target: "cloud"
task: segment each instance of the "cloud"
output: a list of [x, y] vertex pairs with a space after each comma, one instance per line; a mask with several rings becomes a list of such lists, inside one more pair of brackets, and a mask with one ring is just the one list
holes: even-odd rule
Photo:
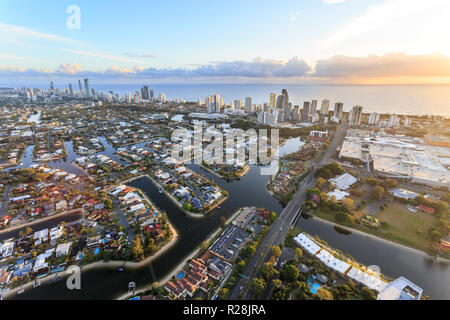
[[[184, 68], [144, 68], [138, 65], [133, 68], [126, 67], [120, 68], [113, 66], [103, 71], [98, 72], [83, 70], [80, 64], [62, 64], [56, 70], [52, 71], [37, 69], [9, 69], [3, 68], [13, 73], [18, 73], [23, 76], [83, 76], [90, 75], [94, 77], [103, 77], [107, 76], [120, 77], [132, 77], [165, 78], [175, 77], [184, 78], [191, 78], [238, 77], [248, 78], [299, 77], [305, 76], [311, 69], [305, 62], [297, 57], [295, 57], [287, 61], [271, 60], [260, 58], [256, 58], [251, 61], [214, 62], [204, 65], [200, 65], [190, 69]], [[70, 50], [70, 52], [92, 55], [92, 53], [87, 53], [74, 50]]]
[[[347, 40], [366, 34], [371, 31], [379, 29], [397, 21], [402, 18], [408, 17], [421, 12], [426, 9], [432, 7], [437, 7], [448, 1], [446, 0], [393, 0], [377, 5], [373, 5], [369, 7], [364, 14], [348, 22], [348, 23], [334, 31], [321, 42], [321, 47], [332, 47]], [[337, 3], [336, 0], [328, 0], [328, 4]]]
[[45, 40], [54, 42], [70, 44], [79, 45], [84, 44], [84, 42], [77, 40], [64, 37], [48, 33], [45, 33], [28, 28], [23, 26], [19, 26], [7, 24], [0, 22], [0, 34], [5, 34], [10, 38], [17, 41], [16, 37], [19, 36], [30, 37], [34, 39]]
[[155, 58], [155, 56], [150, 54], [136, 54], [128, 53], [124, 53], [124, 55], [134, 58]]
[[295, 22], [296, 21], [298, 16], [299, 16], [301, 12], [299, 11], [297, 12], [290, 13], [290, 20], [291, 22]]
[[450, 57], [444, 55], [438, 54], [408, 55], [404, 53], [390, 53], [381, 56], [375, 55], [370, 55], [366, 57], [353, 57], [337, 55], [325, 60], [319, 60], [316, 65], [314, 75], [315, 77], [338, 78], [365, 77], [363, 78], [380, 77], [450, 77]]
[[390, 53], [383, 55], [371, 55], [364, 57], [355, 57], [339, 55], [317, 61], [314, 68], [298, 57], [294, 57], [287, 61], [265, 59], [260, 57], [249, 61], [234, 61], [228, 62], [218, 61], [189, 68], [144, 68], [139, 65], [132, 67], [122, 67], [112, 66], [105, 70], [99, 71], [86, 70], [80, 65], [75, 63], [69, 64], [61, 64], [55, 70], [24, 68], [18, 68], [10, 66], [0, 66], [0, 76], [8, 78], [43, 79], [51, 79], [58, 78], [63, 79], [86, 77], [111, 80], [136, 79], [234, 79], [251, 79], [255, 80], [262, 79], [291, 79], [295, 81], [299, 79], [320, 80], [329, 79], [332, 83], [336, 80], [355, 79], [371, 79], [403, 77], [418, 78], [450, 78], [450, 57], [440, 54], [409, 55], [404, 53]]
[[82, 55], [94, 57], [109, 60], [133, 63], [144, 63], [143, 61], [135, 59], [131, 59], [122, 57], [92, 52], [70, 49], [60, 49], [63, 51], [77, 54], [78, 55]]
[[70, 64], [61, 64], [57, 71], [61, 72], [63, 74], [69, 74], [73, 75], [78, 74], [83, 71], [81, 65], [74, 63]]

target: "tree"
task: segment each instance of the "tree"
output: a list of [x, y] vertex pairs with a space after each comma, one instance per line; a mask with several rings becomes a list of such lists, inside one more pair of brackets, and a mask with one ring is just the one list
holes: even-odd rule
[[226, 218], [223, 216], [221, 216], [221, 228], [224, 228], [226, 225]]
[[333, 295], [327, 290], [323, 288], [319, 288], [321, 289], [317, 290], [317, 296], [322, 300], [333, 300]]
[[27, 227], [25, 230], [25, 234], [28, 235], [29, 235], [33, 233], [33, 231], [31, 227]]
[[348, 198], [344, 198], [341, 202], [343, 207], [349, 212], [353, 212], [351, 211], [355, 210], [355, 206], [353, 200], [352, 200]]
[[276, 213], [272, 211], [270, 215], [268, 220], [269, 224], [271, 224], [276, 220], [277, 216], [277, 214]]
[[293, 282], [296, 280], [300, 273], [299, 269], [294, 265], [290, 264], [289, 263], [280, 273], [280, 278], [287, 281], [292, 282]]
[[144, 249], [143, 249], [140, 236], [137, 236], [135, 240], [133, 242], [133, 247], [132, 245], [133, 251], [133, 252], [135, 259], [140, 260], [142, 257], [144, 253]]
[[326, 181], [324, 178], [320, 177], [317, 179], [316, 186], [320, 189], [322, 189], [323, 185], [327, 182]]
[[278, 279], [274, 279], [273, 278], [272, 283], [275, 289], [279, 289], [282, 285], [282, 281]]
[[221, 289], [218, 294], [220, 300], [226, 300], [228, 298], [229, 294], [229, 289], [224, 287], [224, 288]]
[[265, 290], [266, 284], [265, 280], [262, 278], [255, 278], [252, 282], [251, 288], [257, 298], [259, 298], [263, 291]]
[[337, 222], [344, 224], [353, 224], [354, 222], [354, 218], [348, 214], [344, 212], [340, 211], [336, 214], [335, 218]]
[[295, 247], [294, 254], [295, 256], [298, 260], [301, 259], [301, 258], [303, 254], [302, 249], [301, 249], [297, 247], [296, 249]]
[[385, 191], [385, 189], [383, 187], [379, 186], [375, 186], [372, 191], [371, 194], [371, 198], [374, 200], [381, 200], [384, 195]]
[[432, 242], [439, 242], [441, 238], [441, 235], [439, 231], [435, 230], [434, 230], [430, 232], [430, 237]]
[[106, 208], [106, 209], [111, 210], [112, 210], [113, 206], [113, 203], [111, 199], [108, 198], [104, 200], [104, 204]]
[[209, 242], [206, 240], [202, 242], [200, 246], [200, 249], [203, 251], [207, 250], [209, 246]]
[[271, 249], [271, 254], [277, 258], [279, 258], [281, 256], [282, 252], [280, 247], [278, 246], [273, 246]]
[[252, 256], [256, 251], [256, 250], [255, 246], [251, 245], [249, 245], [249, 247], [248, 245], [244, 251], [244, 257], [248, 257], [247, 258]]
[[368, 287], [364, 287], [362, 291], [362, 295], [364, 299], [369, 300], [376, 300], [377, 298], [377, 297], [373, 290], [369, 289]]
[[247, 263], [243, 260], [242, 260], [237, 264], [236, 269], [239, 273], [242, 273], [244, 271], [246, 264]]
[[260, 273], [263, 278], [267, 280], [270, 279], [275, 272], [274, 264], [270, 262], [265, 262], [261, 268]]

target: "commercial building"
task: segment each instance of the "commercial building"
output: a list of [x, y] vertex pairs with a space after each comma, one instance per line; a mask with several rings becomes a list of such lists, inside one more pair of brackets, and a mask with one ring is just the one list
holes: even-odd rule
[[377, 296], [377, 300], [420, 300], [423, 292], [423, 289], [419, 287], [407, 279], [403, 277], [399, 277], [399, 278], [389, 283]]
[[250, 97], [246, 97], [245, 100], [245, 112], [247, 113], [251, 113], [252, 111], [252, 98]]
[[343, 107], [344, 107], [343, 103], [337, 102], [336, 104], [335, 102], [334, 113], [334, 119], [338, 121], [335, 122], [339, 122], [342, 118], [343, 112]]
[[323, 115], [328, 115], [330, 102], [328, 99], [324, 99], [322, 102], [321, 107], [320, 114]]
[[84, 78], [85, 87], [86, 97], [89, 98], [91, 97], [91, 92], [89, 83], [89, 79], [87, 77], [85, 80]]
[[303, 107], [301, 118], [301, 122], [309, 122], [310, 106], [310, 102], [306, 101], [305, 100]]
[[358, 105], [352, 108], [349, 119], [350, 125], [355, 126], [359, 126], [361, 122], [362, 113], [363, 107]]
[[381, 133], [376, 134], [369, 130], [349, 129], [346, 137], [340, 151], [339, 156], [342, 160], [347, 160], [352, 161], [357, 160], [367, 165], [368, 170], [373, 171], [381, 176], [390, 178], [403, 179], [413, 182], [439, 187], [443, 186], [447, 186], [450, 181], [450, 173], [446, 167], [446, 161], [450, 156], [450, 148], [427, 146], [422, 139], [403, 136], [388, 135]]

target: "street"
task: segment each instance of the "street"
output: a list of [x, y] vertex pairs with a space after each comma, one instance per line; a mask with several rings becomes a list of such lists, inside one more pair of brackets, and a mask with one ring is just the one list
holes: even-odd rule
[[[291, 228], [299, 213], [306, 196], [306, 190], [314, 187], [316, 182], [315, 175], [318, 168], [330, 162], [334, 153], [343, 140], [348, 127], [348, 123], [345, 117], [342, 123], [338, 128], [321, 160], [313, 168], [312, 172], [307, 176], [303, 180], [299, 185], [298, 190], [291, 200], [273, 224], [267, 234], [261, 242], [255, 253], [249, 260], [244, 270], [243, 274], [249, 277], [249, 279], [239, 278], [230, 295], [230, 300], [236, 300], [240, 298], [246, 300], [251, 299], [252, 294], [249, 289], [254, 278], [262, 265], [270, 256], [270, 248], [276, 245], [280, 245]], [[240, 290], [241, 286], [244, 289]]]

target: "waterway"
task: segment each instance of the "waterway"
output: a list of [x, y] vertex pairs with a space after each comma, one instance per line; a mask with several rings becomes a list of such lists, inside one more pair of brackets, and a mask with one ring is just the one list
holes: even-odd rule
[[[128, 283], [132, 281], [136, 282], [138, 290], [157, 280], [171, 274], [176, 266], [182, 261], [219, 227], [222, 215], [228, 219], [239, 207], [250, 206], [262, 207], [280, 213], [283, 209], [282, 205], [267, 192], [267, 181], [269, 177], [260, 175], [260, 167], [253, 165], [245, 176], [237, 180], [228, 181], [221, 179], [197, 166], [191, 164], [191, 169], [216, 181], [221, 188], [228, 191], [230, 196], [226, 202], [203, 218], [194, 218], [186, 215], [164, 194], [159, 193], [158, 188], [146, 177], [134, 181], [129, 185], [142, 189], [157, 206], [167, 213], [169, 219], [179, 234], [179, 239], [171, 248], [158, 257], [150, 264], [139, 269], [127, 270], [120, 272], [114, 269], [106, 268], [91, 270], [82, 273], [82, 290], [68, 290], [64, 281], [36, 288], [25, 292], [15, 298], [22, 299], [114, 299], [125, 293], [128, 287]], [[314, 218], [307, 219], [302, 217], [298, 222], [298, 226], [313, 236], [317, 235], [329, 243], [329, 245], [351, 255], [358, 261], [366, 265], [378, 265], [383, 273], [393, 278], [403, 275], [424, 289], [426, 294], [435, 299], [450, 299], [450, 266], [436, 263], [423, 255], [413, 250], [368, 237], [357, 233], [345, 234], [336, 230], [332, 225]], [[290, 142], [297, 148], [301, 144]]]

